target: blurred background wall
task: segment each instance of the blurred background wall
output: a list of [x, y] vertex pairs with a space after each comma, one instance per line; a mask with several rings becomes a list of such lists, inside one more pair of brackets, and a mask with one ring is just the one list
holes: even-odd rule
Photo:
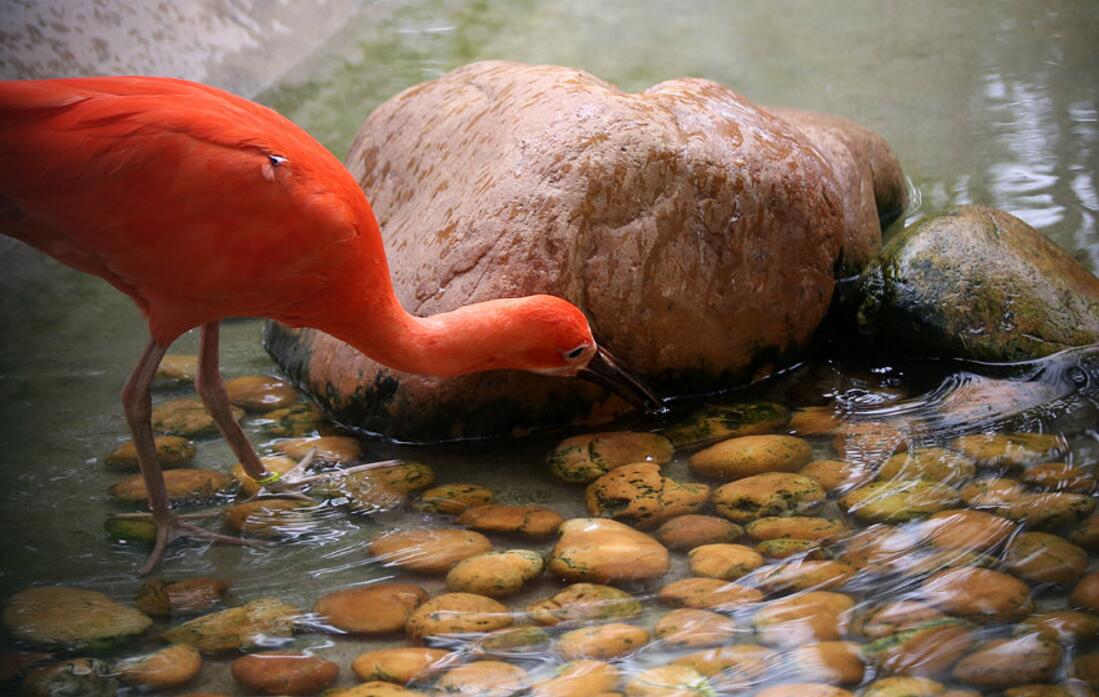
[[273, 84], [286, 71], [320, 46], [354, 14], [366, 0], [124, 0], [1, 0], [0, 5], [0, 78], [30, 78], [106, 74], [143, 74], [173, 76], [201, 81], [251, 96]]

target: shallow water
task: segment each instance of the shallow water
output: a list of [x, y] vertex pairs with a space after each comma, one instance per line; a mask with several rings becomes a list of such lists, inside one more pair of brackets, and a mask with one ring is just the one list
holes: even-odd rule
[[[285, 112], [341, 156], [368, 110], [399, 90], [474, 59], [499, 58], [580, 66], [631, 91], [687, 74], [727, 83], [757, 102], [838, 113], [873, 127], [892, 144], [919, 195], [907, 221], [956, 203], [977, 202], [1006, 208], [1046, 233], [1094, 271], [1099, 270], [1097, 174], [1099, 162], [1098, 5], [1091, 2], [936, 2], [887, 5], [875, 2], [680, 2], [672, 14], [663, 2], [376, 2], [370, 4], [320, 51], [259, 99]], [[126, 437], [117, 394], [145, 341], [144, 324], [129, 302], [100, 281], [79, 274], [0, 237], [0, 421], [0, 504], [7, 533], [0, 542], [0, 597], [33, 583], [64, 583], [99, 589], [129, 603], [138, 584], [131, 574], [144, 553], [108, 543], [100, 528], [106, 513], [118, 510], [104, 493], [117, 477], [98, 460]], [[730, 399], [776, 399], [795, 405], [834, 403], [854, 417], [888, 416], [919, 422], [929, 435], [1011, 414], [1006, 427], [1064, 432], [1076, 465], [1099, 462], [1094, 375], [1084, 391], [1064, 382], [1064, 363], [1080, 356], [1007, 371], [946, 363], [867, 365], [828, 356]], [[412, 511], [373, 520], [332, 511], [314, 538], [269, 549], [192, 545], [173, 546], [165, 570], [173, 578], [214, 572], [234, 580], [233, 603], [273, 594], [308, 610], [317, 596], [390, 573], [369, 561], [361, 543], [380, 526], [423, 518]], [[514, 443], [492, 442], [410, 451], [375, 442], [368, 444], [368, 457], [414, 456], [433, 465], [441, 481], [475, 481], [494, 488], [499, 500], [548, 503], [568, 518], [585, 514], [581, 489], [557, 483], [545, 472], [545, 457], [555, 437]], [[260, 323], [240, 320], [223, 329], [222, 366], [227, 377], [274, 370], [259, 344]], [[366, 645], [313, 633], [298, 638], [297, 646], [317, 646], [342, 665], [341, 684], [353, 684], [348, 661]], [[196, 465], [225, 469], [233, 460], [220, 439], [201, 440]], [[225, 684], [228, 660], [209, 660], [201, 685]], [[554, 584], [544, 579], [509, 606], [549, 594]], [[675, 478], [686, 477], [686, 450], [668, 469]], [[181, 396], [187, 388], [158, 388], [156, 400]], [[818, 457], [829, 456], [828, 438], [813, 440]], [[173, 351], [194, 352], [196, 337], [186, 337]], [[248, 430], [258, 444], [268, 440], [252, 420]], [[683, 573], [683, 554], [677, 554], [672, 574]], [[433, 593], [442, 587], [437, 578], [422, 583]]]

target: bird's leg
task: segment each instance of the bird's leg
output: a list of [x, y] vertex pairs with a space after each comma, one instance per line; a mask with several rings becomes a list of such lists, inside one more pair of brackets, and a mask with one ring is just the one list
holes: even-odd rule
[[153, 550], [148, 559], [137, 573], [145, 576], [158, 565], [164, 554], [172, 524], [166, 485], [158, 459], [151, 423], [151, 402], [150, 387], [158, 365], [167, 348], [151, 339], [122, 390], [122, 399], [124, 411], [136, 449], [137, 457], [148, 494], [153, 518], [157, 528], [157, 535]]
[[[153, 549], [146, 562], [138, 571], [138, 575], [145, 576], [158, 566], [172, 537], [172, 529], [177, 527], [187, 534], [223, 542], [241, 544], [241, 540], [209, 531], [181, 520], [171, 512], [167, 489], [158, 458], [151, 423], [151, 398], [150, 387], [160, 361], [167, 349], [151, 339], [121, 392], [124, 411], [136, 450], [140, 468], [149, 497], [152, 518], [156, 526], [157, 534]], [[119, 514], [119, 518], [139, 518], [148, 514]], [[181, 516], [188, 519], [204, 517], [208, 514]]]
[[[247, 474], [268, 491], [304, 498], [308, 498], [294, 491], [282, 481], [280, 475], [267, 470], [241, 428], [233, 417], [230, 403], [219, 369], [219, 322], [215, 321], [204, 324], [201, 330], [201, 343], [196, 380], [196, 389], [227, 443]], [[308, 455], [299, 466], [302, 470], [312, 458]]]

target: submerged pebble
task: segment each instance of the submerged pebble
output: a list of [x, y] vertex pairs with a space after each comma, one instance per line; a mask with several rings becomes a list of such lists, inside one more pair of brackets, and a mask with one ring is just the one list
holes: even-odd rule
[[[163, 475], [169, 499], [176, 501], [188, 501], [210, 499], [227, 490], [234, 481], [232, 477], [218, 471], [194, 468], [180, 468], [165, 471]], [[149, 495], [142, 475], [138, 474], [122, 479], [108, 490], [109, 495], [119, 501], [130, 503], [148, 503]]]
[[611, 692], [619, 683], [619, 671], [614, 665], [601, 661], [586, 659], [567, 662], [558, 669], [556, 676], [534, 685], [531, 691], [531, 697], [584, 697]]
[[632, 676], [626, 683], [626, 697], [708, 697], [715, 693], [706, 678], [690, 667], [679, 665], [666, 665], [646, 669]]
[[688, 463], [693, 474], [703, 478], [724, 481], [732, 481], [770, 472], [796, 472], [812, 460], [812, 449], [808, 442], [800, 438], [782, 435], [749, 435], [723, 441], [692, 455]]
[[[217, 435], [218, 429], [214, 420], [201, 401], [194, 399], [173, 399], [154, 405], [151, 418], [152, 427], [157, 433], [191, 438]], [[239, 421], [245, 414], [239, 407], [230, 407], [234, 420]]]
[[627, 592], [610, 586], [588, 583], [576, 583], [567, 586], [549, 598], [528, 605], [527, 612], [534, 621], [542, 625], [554, 625], [564, 622], [591, 621], [632, 618], [642, 613], [642, 603]]
[[716, 512], [733, 522], [744, 524], [759, 518], [774, 516], [795, 515], [806, 512], [825, 500], [825, 491], [816, 481], [798, 474], [786, 473], [767, 473], [748, 477], [723, 485], [714, 491], [713, 502]]
[[534, 505], [521, 505], [489, 504], [468, 509], [459, 515], [456, 522], [471, 529], [487, 533], [513, 534], [536, 539], [553, 537], [564, 520], [563, 516], [550, 509]]
[[655, 533], [655, 537], [670, 550], [685, 550], [707, 544], [734, 542], [744, 534], [744, 528], [721, 517], [693, 514], [674, 517], [662, 524]]
[[591, 482], [615, 468], [629, 464], [647, 462], [662, 464], [671, 460], [673, 449], [667, 438], [658, 434], [617, 431], [576, 436], [564, 440], [548, 455], [550, 473], [566, 482], [581, 484]]
[[381, 582], [332, 592], [318, 599], [312, 608], [322, 621], [344, 632], [367, 635], [387, 634], [401, 631], [414, 609], [427, 600], [429, 596], [425, 590], [413, 584]]
[[494, 497], [493, 493], [490, 489], [476, 484], [453, 483], [437, 486], [423, 491], [418, 505], [419, 509], [425, 512], [454, 515], [458, 515], [469, 509], [490, 503]]
[[58, 586], [42, 586], [24, 589], [10, 598], [4, 609], [3, 622], [16, 640], [36, 646], [71, 650], [100, 650], [122, 643], [146, 631], [152, 624], [152, 619], [142, 612], [113, 600], [101, 592]]
[[198, 577], [172, 582], [161, 579], [152, 579], [143, 583], [136, 594], [135, 607], [149, 615], [163, 617], [201, 613], [209, 610], [221, 601], [228, 590], [229, 583], [221, 579], [210, 577]]
[[733, 642], [738, 631], [736, 622], [727, 616], [707, 610], [688, 608], [679, 608], [666, 613], [654, 624], [653, 631], [654, 636], [662, 641], [664, 645], [674, 648], [694, 648], [715, 645], [729, 644]]
[[588, 485], [586, 492], [586, 505], [590, 515], [612, 518], [642, 529], [652, 528], [671, 518], [697, 511], [706, 504], [710, 496], [710, 486], [703, 484], [678, 482], [661, 474], [658, 464], [645, 463], [622, 466], [615, 469]]
[[608, 623], [571, 630], [561, 635], [556, 645], [556, 651], [566, 660], [590, 659], [605, 660], [619, 658], [636, 651], [649, 642], [649, 631], [637, 626], [623, 623]]
[[170, 382], [194, 382], [198, 369], [198, 357], [193, 355], [173, 354], [166, 354], [161, 359], [155, 373], [155, 380]]
[[148, 655], [126, 659], [114, 665], [114, 670], [122, 681], [126, 684], [155, 691], [170, 689], [187, 684], [197, 677], [202, 666], [202, 656], [196, 648], [188, 644], [174, 644]]
[[275, 442], [275, 449], [287, 456], [299, 461], [306, 457], [310, 451], [315, 450], [314, 460], [318, 462], [339, 463], [348, 463], [358, 461], [362, 455], [362, 446], [357, 439], [346, 436], [320, 436], [316, 437], [293, 438]]
[[723, 439], [754, 434], [773, 432], [782, 428], [790, 418], [789, 410], [783, 405], [773, 402], [714, 404], [703, 407], [664, 431], [664, 435], [677, 447], [684, 448], [708, 444]]
[[[180, 436], [156, 435], [154, 439], [157, 455], [157, 462], [162, 468], [167, 469], [184, 466], [194, 459], [197, 451], [193, 444], [188, 440]], [[104, 457], [104, 463], [113, 469], [125, 471], [137, 471], [139, 467], [136, 448], [133, 441], [127, 441]]]
[[338, 676], [339, 666], [335, 663], [319, 657], [299, 653], [261, 652], [240, 657], [232, 663], [231, 672], [233, 679], [247, 691], [271, 695], [314, 695], [332, 685]]
[[410, 640], [420, 643], [431, 637], [478, 632], [486, 632], [510, 626], [514, 620], [504, 605], [489, 597], [465, 592], [448, 592], [430, 599], [418, 607], [410, 616], [405, 628]]
[[541, 575], [544, 568], [544, 561], [539, 553], [528, 550], [513, 549], [501, 552], [492, 552], [467, 558], [459, 562], [447, 573], [446, 582], [448, 591], [474, 593], [495, 598], [505, 597], [517, 594], [522, 590], [525, 584]]
[[436, 688], [446, 694], [473, 695], [484, 697], [510, 697], [517, 694], [529, 685], [530, 679], [523, 669], [505, 662], [492, 660], [479, 660], [449, 669], [436, 681]]
[[551, 554], [548, 569], [551, 574], [568, 581], [584, 581], [598, 583], [612, 583], [659, 578], [669, 570], [670, 561], [667, 549], [653, 538], [617, 521], [591, 518], [566, 520], [559, 528], [560, 537]]
[[22, 697], [115, 697], [121, 687], [111, 668], [105, 662], [92, 658], [75, 658], [36, 669], [28, 674], [22, 683], [18, 694]]
[[401, 647], [368, 651], [357, 656], [352, 663], [352, 671], [364, 682], [383, 681], [404, 685], [415, 680], [425, 679], [430, 674], [441, 671], [453, 663], [458, 656], [446, 650], [434, 648], [408, 647]]
[[279, 638], [289, 638], [292, 634], [295, 620], [303, 614], [298, 608], [275, 598], [261, 598], [243, 605], [199, 617], [169, 629], [162, 636], [166, 641], [191, 644], [204, 654], [246, 649], [255, 646], [257, 641], [267, 642]]
[[226, 380], [224, 384], [230, 403], [249, 412], [266, 412], [276, 409], [286, 409], [299, 400], [299, 396], [294, 387], [287, 381], [277, 377], [262, 375], [251, 375]]
[[393, 530], [376, 535], [368, 543], [369, 552], [379, 564], [398, 567], [425, 574], [436, 574], [445, 573], [464, 559], [492, 551], [492, 543], [481, 534], [473, 531], [444, 528], [436, 529], [416, 528]]

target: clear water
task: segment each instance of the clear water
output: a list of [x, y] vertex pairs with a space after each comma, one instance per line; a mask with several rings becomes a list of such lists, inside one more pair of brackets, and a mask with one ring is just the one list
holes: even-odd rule
[[[656, 2], [514, 1], [448, 2], [371, 2], [321, 50], [258, 99], [289, 115], [341, 156], [369, 109], [400, 90], [477, 58], [499, 58], [580, 66], [631, 91], [665, 79], [691, 75], [722, 81], [762, 104], [791, 106], [841, 114], [876, 129], [891, 143], [920, 197], [908, 221], [956, 203], [979, 202], [1007, 209], [1042, 230], [1093, 271], [1099, 270], [1097, 173], [1099, 169], [1099, 51], [1099, 6], [1092, 2], [791, 2]], [[76, 583], [130, 602], [138, 583], [132, 574], [143, 552], [110, 545], [100, 529], [106, 513], [116, 510], [105, 493], [116, 478], [98, 460], [126, 437], [117, 393], [146, 340], [144, 323], [127, 300], [105, 285], [0, 237], [0, 512], [6, 531], [0, 540], [0, 597], [33, 583]], [[1094, 405], [1088, 395], [1066, 393], [1045, 377], [1026, 384], [961, 374], [951, 365], [859, 365], [833, 359], [821, 361], [734, 398], [775, 397], [796, 405], [839, 399], [860, 409], [883, 405], [897, 392], [913, 403], [905, 414], [954, 413], [994, 399], [1008, 413], [1023, 405], [1025, 425], [1066, 432], [1079, 465], [1099, 461]], [[382, 522], [333, 514], [319, 537], [267, 550], [182, 545], [173, 548], [165, 569], [172, 578], [214, 573], [234, 580], [234, 602], [272, 594], [307, 609], [323, 593], [388, 573], [369, 563], [361, 542]], [[504, 501], [546, 501], [568, 518], [585, 514], [580, 490], [555, 483], [543, 469], [552, 440], [486, 443], [410, 452], [381, 443], [368, 444], [369, 456], [413, 455], [433, 464], [441, 480], [484, 482]], [[259, 344], [259, 322], [229, 322], [223, 331], [222, 366], [227, 376], [274, 370]], [[341, 684], [353, 684], [348, 660], [368, 645], [309, 633], [297, 642], [321, 647], [344, 667]], [[233, 460], [219, 439], [200, 441], [197, 466], [224, 468]], [[201, 686], [225, 685], [229, 661], [213, 659], [203, 673]], [[510, 606], [550, 594], [553, 584], [543, 579]], [[669, 469], [673, 476], [686, 476], [684, 453]], [[185, 388], [159, 389], [156, 400], [182, 395]], [[173, 350], [193, 353], [196, 339], [190, 335]], [[813, 443], [819, 456], [828, 456], [827, 440]], [[953, 380], [946, 402], [935, 389]], [[440, 590], [439, 580], [423, 579], [428, 591]], [[250, 425], [256, 443], [265, 439]]]

